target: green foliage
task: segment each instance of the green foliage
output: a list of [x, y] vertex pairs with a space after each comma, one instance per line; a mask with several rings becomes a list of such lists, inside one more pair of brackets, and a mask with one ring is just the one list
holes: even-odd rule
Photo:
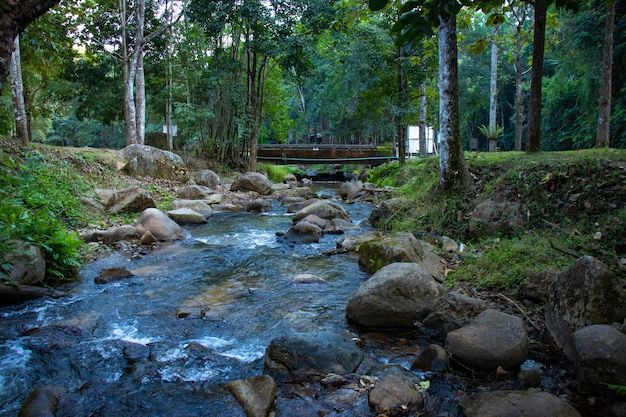
[[621, 385], [607, 384], [603, 384], [605, 385], [611, 390], [620, 395], [626, 395], [626, 386]]
[[489, 126], [483, 125], [479, 127], [479, 129], [489, 140], [496, 140], [500, 137], [503, 132], [503, 128], [497, 125], [493, 128]]
[[[574, 152], [542, 153], [534, 155], [518, 152], [484, 153], [467, 153], [466, 158], [478, 187], [475, 195], [457, 195], [441, 198], [438, 189], [436, 157], [408, 161], [403, 167], [399, 163], [387, 164], [373, 170], [370, 182], [397, 187], [403, 197], [409, 198], [410, 210], [394, 209], [392, 215], [381, 221], [381, 228], [397, 231], [410, 231], [424, 237], [446, 235], [464, 243], [467, 248], [460, 256], [464, 259], [448, 277], [450, 285], [460, 280], [491, 289], [513, 289], [527, 278], [547, 268], [563, 269], [571, 264], [573, 258], [563, 252], [576, 256], [589, 255], [602, 259], [612, 270], [624, 271], [617, 261], [626, 251], [626, 193], [626, 174], [623, 169], [623, 162], [626, 158], [626, 151], [613, 149], [599, 149]], [[527, 228], [494, 238], [472, 238], [468, 232], [471, 212], [478, 203], [490, 198], [499, 201], [512, 201], [521, 202], [528, 216]]]
[[466, 250], [467, 254], [461, 254], [465, 262], [459, 266], [446, 277], [449, 284], [461, 281], [465, 281], [482, 288], [493, 290], [513, 290], [526, 279], [548, 268], [559, 270], [567, 268], [572, 263], [572, 258], [556, 251], [551, 247], [548, 239], [536, 233], [530, 232], [518, 238], [510, 239], [488, 239], [476, 245], [470, 245]]
[[282, 183], [285, 176], [290, 173], [294, 174], [297, 173], [303, 173], [300, 169], [292, 166], [286, 165], [275, 165], [268, 163], [260, 163], [258, 166], [259, 170], [267, 173], [270, 180], [275, 183]]
[[[26, 153], [23, 160], [18, 160], [0, 153], [1, 172], [0, 177], [0, 233], [4, 242], [0, 247], [2, 258], [7, 251], [12, 250], [9, 241], [21, 241], [40, 246], [44, 255], [47, 279], [68, 279], [74, 276], [75, 269], [79, 264], [80, 256], [78, 249], [82, 243], [75, 234], [67, 231], [67, 226], [76, 226], [82, 223], [81, 203], [76, 196], [82, 194], [83, 186], [68, 163], [50, 164], [42, 154], [37, 151]], [[3, 266], [0, 275], [7, 271]]]

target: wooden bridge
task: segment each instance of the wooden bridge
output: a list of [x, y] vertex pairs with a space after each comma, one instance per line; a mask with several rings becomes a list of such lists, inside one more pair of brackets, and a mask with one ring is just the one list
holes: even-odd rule
[[373, 145], [316, 144], [315, 144], [264, 144], [257, 147], [257, 160], [282, 165], [292, 164], [297, 165], [306, 165], [332, 163], [341, 164], [359, 164], [376, 166], [397, 159], [395, 149], [384, 148]]

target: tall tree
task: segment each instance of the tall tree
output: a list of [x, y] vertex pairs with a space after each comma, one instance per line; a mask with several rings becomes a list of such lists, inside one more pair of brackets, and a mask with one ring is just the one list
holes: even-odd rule
[[11, 57], [10, 72], [10, 77], [11, 93], [13, 101], [16, 131], [16, 136], [23, 146], [27, 146], [30, 139], [28, 124], [28, 119], [24, 97], [24, 88], [22, 76], [19, 36], [15, 37], [15, 49]]
[[547, 12], [546, 0], [534, 0], [534, 7], [533, 51], [531, 77], [531, 82], [529, 104], [527, 152], [531, 153], [540, 151], [541, 147], [541, 120], [542, 98], [542, 88], [546, 24]]
[[[425, 34], [432, 34], [432, 27], [438, 27], [439, 59], [439, 89], [440, 95], [439, 116], [440, 124], [439, 128], [440, 168], [439, 179], [440, 187], [444, 193], [463, 192], [473, 189], [473, 185], [463, 151], [459, 123], [458, 94], [458, 61], [456, 23], [456, 17], [463, 6], [455, 0], [427, 0], [422, 2], [409, 1], [400, 8], [400, 16], [396, 28], [400, 34], [399, 39], [402, 43], [411, 42]], [[382, 10], [388, 4], [388, 0], [370, 0], [369, 4], [371, 11]]]
[[611, 111], [612, 79], [613, 43], [613, 35], [615, 23], [615, 11], [616, 1], [612, 0], [607, 5], [607, 9], [603, 55], [602, 74], [600, 94], [598, 122], [595, 147], [608, 147], [610, 143], [610, 123]]

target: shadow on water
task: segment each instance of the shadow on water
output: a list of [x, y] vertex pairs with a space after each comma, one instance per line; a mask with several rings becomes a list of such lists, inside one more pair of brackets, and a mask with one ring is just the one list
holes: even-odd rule
[[[274, 211], [265, 214], [221, 213], [212, 216], [206, 225], [188, 227], [194, 238], [158, 250], [140, 259], [127, 259], [119, 253], [86, 265], [80, 273], [81, 280], [61, 288], [72, 295], [61, 299], [39, 299], [14, 307], [0, 309], [0, 416], [15, 416], [27, 394], [36, 387], [48, 384], [62, 386], [66, 391], [59, 408], [58, 416], [226, 415], [237, 416], [243, 413], [230, 395], [224, 395], [223, 382], [262, 373], [262, 357], [270, 340], [285, 333], [346, 328], [345, 306], [350, 296], [368, 276], [359, 270], [354, 255], [326, 257], [321, 253], [336, 246], [337, 235], [324, 236], [318, 244], [295, 246], [276, 236], [276, 232], [288, 230], [292, 216], [276, 205]], [[104, 270], [113, 267], [125, 267], [137, 277], [103, 286], [94, 283], [94, 278]], [[297, 284], [290, 282], [299, 273], [314, 274], [324, 279], [326, 284]], [[355, 223], [364, 219], [370, 210], [367, 204], [346, 205]]]

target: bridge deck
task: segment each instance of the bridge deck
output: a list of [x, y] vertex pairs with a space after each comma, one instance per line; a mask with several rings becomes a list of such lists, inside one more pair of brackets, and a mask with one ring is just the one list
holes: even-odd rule
[[300, 144], [291, 145], [281, 144], [259, 145], [257, 152], [257, 160], [262, 161], [271, 162], [277, 164], [303, 164], [301, 165], [328, 163], [349, 164], [360, 164], [379, 165], [398, 158], [395, 155], [391, 156], [383, 154], [389, 151], [382, 152], [374, 145], [353, 145], [331, 144], [308, 144], [304, 145]]

